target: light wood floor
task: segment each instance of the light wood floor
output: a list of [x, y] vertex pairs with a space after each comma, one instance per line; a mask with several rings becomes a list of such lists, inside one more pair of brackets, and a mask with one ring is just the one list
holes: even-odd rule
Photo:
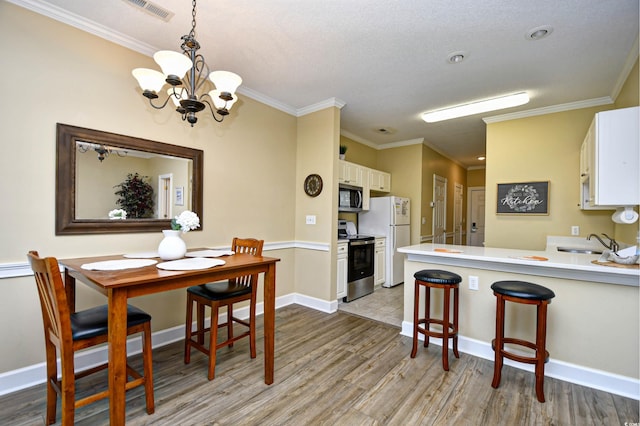
[[382, 287], [376, 287], [374, 292], [350, 302], [340, 302], [338, 308], [339, 311], [350, 313], [400, 327], [402, 326], [403, 317], [404, 295], [404, 283], [390, 288]]
[[[450, 358], [450, 372], [444, 372], [441, 367], [440, 346], [420, 350], [415, 360], [410, 358], [411, 340], [401, 336], [397, 327], [341, 312], [330, 315], [292, 304], [276, 312], [276, 328], [275, 384], [264, 385], [261, 331], [258, 358], [250, 360], [247, 339], [219, 351], [215, 379], [209, 383], [206, 378], [206, 358], [198, 352], [194, 352], [191, 364], [184, 366], [182, 342], [153, 350], [156, 414], [146, 415], [142, 388], [134, 389], [127, 394], [127, 425], [138, 425], [441, 425], [623, 425], [639, 421], [638, 401], [549, 378], [545, 379], [546, 404], [538, 403], [535, 396], [533, 374], [507, 366], [503, 370], [501, 387], [495, 391], [491, 386], [493, 362], [461, 353], [461, 359]], [[0, 425], [42, 425], [45, 406], [44, 384], [0, 398]], [[107, 400], [76, 410], [77, 425], [102, 425], [108, 423]], [[80, 390], [106, 384], [105, 375], [79, 386]], [[141, 360], [134, 358], [134, 364], [139, 365]]]

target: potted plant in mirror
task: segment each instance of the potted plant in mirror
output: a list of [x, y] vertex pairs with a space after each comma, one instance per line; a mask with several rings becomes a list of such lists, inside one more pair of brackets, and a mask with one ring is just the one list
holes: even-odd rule
[[340, 145], [339, 150], [339, 156], [340, 160], [344, 160], [345, 159], [345, 155], [348, 147], [345, 145]]
[[180, 236], [181, 233], [185, 233], [200, 227], [199, 217], [193, 212], [188, 210], [183, 212], [171, 220], [171, 230], [163, 230], [164, 238], [160, 243], [158, 249], [158, 255], [163, 260], [173, 260], [182, 258], [186, 254], [187, 248], [185, 243]]
[[114, 193], [119, 197], [116, 201], [116, 204], [127, 213], [127, 216], [132, 219], [147, 218], [153, 217], [154, 211], [154, 194], [153, 187], [148, 183], [149, 177], [140, 175], [137, 173], [129, 173], [124, 181], [113, 187], [119, 189]]

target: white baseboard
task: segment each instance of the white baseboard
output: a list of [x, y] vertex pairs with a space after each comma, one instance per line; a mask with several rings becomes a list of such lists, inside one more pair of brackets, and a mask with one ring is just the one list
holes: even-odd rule
[[[46, 382], [46, 364], [44, 362], [6, 372], [0, 374], [0, 396], [31, 387]], [[76, 354], [75, 361], [76, 370], [81, 371], [106, 362], [108, 356], [106, 344]], [[155, 349], [184, 339], [184, 326], [176, 326], [171, 328], [157, 331], [152, 334], [152, 344]], [[141, 336], [136, 336], [127, 340], [127, 354], [132, 355], [141, 353]], [[295, 303], [297, 297], [296, 293], [276, 298], [276, 309]], [[248, 306], [234, 310], [234, 316], [241, 318], [248, 318]], [[262, 302], [256, 305], [256, 315], [262, 314], [264, 311]], [[206, 318], [207, 326], [210, 319]], [[311, 304], [307, 306], [316, 309]]]
[[[564, 362], [550, 358], [545, 368], [545, 376], [601, 390], [640, 401], [640, 380], [586, 367]], [[44, 383], [46, 375], [46, 367], [44, 362], [0, 374], [0, 396], [14, 392]], [[293, 304], [297, 304], [327, 313], [333, 313], [337, 311], [338, 301], [331, 302], [300, 294], [293, 293], [276, 298], [276, 309]], [[490, 360], [494, 360], [494, 354], [489, 343], [459, 336], [459, 351], [471, 355]], [[107, 346], [103, 346], [81, 352], [76, 357], [76, 370], [83, 370], [107, 361]], [[158, 348], [184, 339], [184, 326], [177, 326], [171, 328], [154, 332], [152, 337], [153, 347]], [[141, 340], [139, 336], [128, 340], [127, 347], [127, 353], [133, 355], [141, 352]], [[505, 364], [525, 370], [533, 372], [533, 366], [515, 362], [505, 359]], [[411, 337], [413, 333], [412, 323], [404, 321], [402, 325], [401, 335]], [[234, 310], [234, 314], [241, 318], [248, 318], [248, 307]], [[258, 315], [264, 312], [263, 303], [258, 303], [255, 310]], [[430, 341], [437, 345], [442, 346], [441, 339], [433, 338]]]
[[[596, 389], [637, 400], [640, 400], [640, 380], [600, 370], [556, 360], [550, 358], [545, 367], [545, 376]], [[494, 352], [490, 343], [469, 338], [459, 335], [458, 342], [458, 348], [460, 352], [494, 361]], [[504, 359], [504, 364], [527, 371], [534, 372], [534, 366], [513, 361], [508, 359]], [[413, 323], [403, 321], [401, 335], [413, 337]], [[436, 338], [430, 338], [430, 342], [442, 347], [442, 339]], [[420, 335], [419, 340], [424, 341], [424, 337]]]

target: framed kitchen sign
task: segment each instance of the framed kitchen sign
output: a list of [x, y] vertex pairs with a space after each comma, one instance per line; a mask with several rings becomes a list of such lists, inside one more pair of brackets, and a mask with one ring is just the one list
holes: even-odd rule
[[507, 183], [497, 185], [497, 214], [513, 214], [536, 215], [549, 215], [549, 181], [543, 181], [541, 182]]

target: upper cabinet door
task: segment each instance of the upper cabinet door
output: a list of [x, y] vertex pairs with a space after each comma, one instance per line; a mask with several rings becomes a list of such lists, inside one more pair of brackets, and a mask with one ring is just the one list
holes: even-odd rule
[[640, 107], [634, 107], [601, 112], [594, 117], [594, 134], [589, 169], [590, 201], [592, 205], [605, 206], [634, 206], [640, 204]]

